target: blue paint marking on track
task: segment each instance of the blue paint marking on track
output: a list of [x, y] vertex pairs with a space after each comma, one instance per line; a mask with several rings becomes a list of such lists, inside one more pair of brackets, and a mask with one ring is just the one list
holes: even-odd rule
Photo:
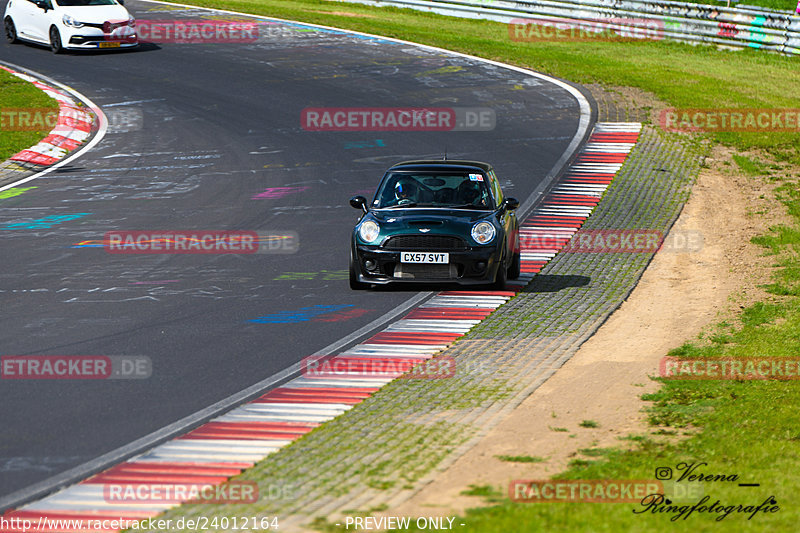
[[294, 311], [283, 311], [249, 320], [247, 322], [258, 323], [296, 323], [309, 321], [318, 316], [336, 312], [354, 306], [351, 304], [346, 305], [316, 305], [299, 309]]
[[384, 147], [386, 146], [383, 140], [379, 139], [374, 140], [376, 141], [353, 141], [345, 143], [344, 149], [363, 148]]
[[77, 219], [87, 215], [91, 215], [93, 213], [72, 213], [74, 214], [57, 215], [53, 215], [29, 221], [16, 223], [10, 223], [0, 226], [0, 230], [33, 229], [48, 229], [67, 221]]
[[342, 30], [338, 30], [330, 28], [325, 28], [313, 26], [309, 26], [301, 23], [296, 23], [285, 21], [280, 21], [273, 19], [279, 24], [283, 25], [304, 31], [324, 33], [335, 35], [341, 35], [378, 43], [395, 45], [400, 44], [396, 42], [366, 35], [356, 34]]

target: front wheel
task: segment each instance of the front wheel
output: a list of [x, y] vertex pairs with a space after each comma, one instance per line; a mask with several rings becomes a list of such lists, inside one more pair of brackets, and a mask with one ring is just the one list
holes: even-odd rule
[[59, 31], [54, 25], [50, 30], [49, 34], [50, 38], [50, 45], [51, 51], [55, 54], [59, 54], [63, 52], [63, 48]]
[[18, 42], [16, 29], [12, 19], [7, 16], [4, 22], [5, 33], [6, 39], [9, 44], [13, 44]]
[[492, 289], [497, 290], [504, 290], [506, 285], [507, 270], [501, 262], [497, 270], [497, 271], [494, 283], [492, 285]]
[[521, 254], [518, 250], [514, 255], [511, 264], [508, 269], [507, 274], [507, 279], [514, 280], [518, 279], [521, 273]]

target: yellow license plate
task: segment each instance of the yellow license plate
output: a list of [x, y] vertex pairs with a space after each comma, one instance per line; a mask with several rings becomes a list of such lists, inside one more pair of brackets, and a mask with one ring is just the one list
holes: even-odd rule
[[121, 43], [117, 42], [101, 42], [98, 44], [99, 48], [110, 48], [119, 47]]

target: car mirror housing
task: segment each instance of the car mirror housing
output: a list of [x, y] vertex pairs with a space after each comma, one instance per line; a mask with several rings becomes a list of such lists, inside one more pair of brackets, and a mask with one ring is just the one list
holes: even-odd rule
[[505, 198], [502, 204], [502, 207], [507, 210], [514, 210], [518, 208], [520, 204], [519, 200], [518, 200], [514, 198]]
[[350, 199], [350, 204], [353, 208], [360, 209], [365, 213], [369, 212], [368, 211], [367, 204], [367, 199], [362, 196], [355, 196]]

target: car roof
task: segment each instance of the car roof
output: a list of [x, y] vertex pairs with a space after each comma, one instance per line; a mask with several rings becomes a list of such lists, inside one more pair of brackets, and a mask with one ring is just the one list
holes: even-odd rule
[[451, 170], [478, 169], [488, 173], [492, 170], [492, 166], [484, 162], [464, 160], [413, 160], [395, 164], [388, 170]]

